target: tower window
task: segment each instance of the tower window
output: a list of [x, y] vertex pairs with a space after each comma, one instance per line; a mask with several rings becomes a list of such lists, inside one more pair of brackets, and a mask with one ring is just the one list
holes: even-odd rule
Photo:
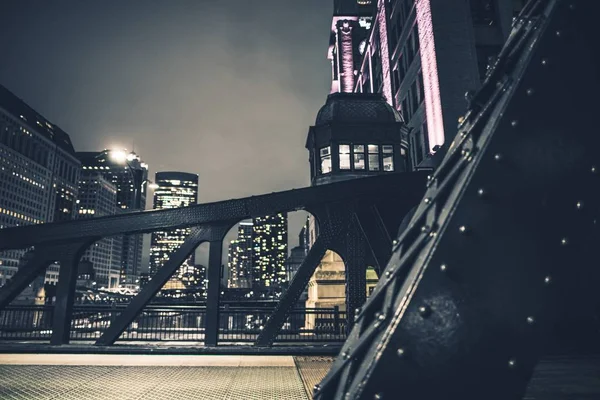
[[331, 172], [332, 168], [331, 155], [331, 151], [330, 146], [326, 146], [328, 147], [321, 148], [320, 151], [320, 171], [322, 174], [326, 174]]
[[354, 169], [357, 170], [364, 170], [365, 168], [365, 156], [364, 152], [365, 150], [364, 145], [354, 145], [353, 148], [354, 155], [353, 156]]
[[394, 170], [394, 160], [393, 156], [394, 156], [393, 146], [391, 145], [383, 145], [382, 147], [383, 159], [383, 169], [384, 171], [393, 172]]
[[372, 171], [379, 171], [380, 169], [379, 158], [379, 145], [368, 145], [368, 160], [369, 170]]
[[351, 168], [350, 159], [350, 145], [346, 144], [340, 144], [339, 147], [339, 166], [340, 170], [348, 170]]

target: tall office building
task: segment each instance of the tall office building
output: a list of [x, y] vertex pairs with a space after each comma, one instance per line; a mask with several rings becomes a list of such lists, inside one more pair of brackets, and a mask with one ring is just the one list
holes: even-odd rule
[[428, 162], [423, 163], [433, 151], [453, 138], [459, 118], [466, 110], [465, 92], [478, 89], [488, 70], [509, 34], [514, 16], [523, 6], [523, 0], [463, 0], [459, 1], [437, 0], [375, 0], [371, 2], [362, 0], [335, 0], [329, 55], [332, 65], [332, 92], [381, 93], [390, 105], [400, 112], [410, 131], [409, 138], [409, 169], [431, 168]]
[[[115, 185], [104, 177], [98, 170], [87, 169], [82, 171], [79, 183], [78, 208], [77, 218], [82, 219], [113, 215], [118, 212], [116, 197], [117, 197], [117, 189]], [[122, 236], [105, 238], [93, 244], [85, 253], [82, 258], [92, 263], [95, 274], [95, 279], [98, 288], [103, 287], [118, 287], [120, 277], [122, 249]]]
[[275, 215], [253, 218], [253, 251], [252, 276], [253, 288], [257, 291], [273, 290], [277, 291], [286, 280], [286, 269], [285, 262], [288, 255], [287, 246], [287, 213], [280, 213]]
[[[77, 156], [82, 164], [83, 171], [96, 171], [117, 188], [116, 205], [120, 212], [136, 212], [145, 210], [148, 166], [133, 152], [129, 153], [119, 150], [104, 150], [97, 152], [78, 152]], [[120, 278], [120, 284], [135, 284], [140, 275], [143, 246], [143, 235], [125, 235], [122, 239]]]
[[252, 288], [252, 273], [253, 251], [253, 222], [240, 222], [238, 229], [237, 239], [230, 241], [228, 256], [228, 266], [229, 274], [227, 288], [240, 289]]
[[[16, 226], [70, 220], [75, 214], [80, 166], [68, 134], [39, 114], [11, 92], [0, 85], [0, 229]], [[26, 250], [0, 251], [0, 286], [14, 275], [18, 268], [19, 262]]]
[[[153, 207], [155, 210], [185, 207], [196, 204], [198, 197], [198, 175], [182, 172], [157, 172], [155, 176], [155, 185]], [[167, 231], [153, 232], [151, 240], [150, 257], [150, 274], [153, 275], [160, 269], [169, 258], [172, 253], [183, 243], [190, 232], [189, 228], [175, 229], [177, 230]], [[189, 258], [185, 261], [175, 276], [181, 279], [186, 273], [191, 273], [195, 264], [194, 252]]]

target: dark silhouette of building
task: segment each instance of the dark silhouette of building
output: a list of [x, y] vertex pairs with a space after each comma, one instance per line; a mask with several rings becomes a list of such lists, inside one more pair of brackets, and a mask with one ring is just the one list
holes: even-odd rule
[[[117, 189], [115, 185], [104, 177], [100, 170], [84, 169], [81, 173], [79, 184], [77, 219], [81, 219], [98, 217], [117, 214], [118, 210], [116, 201], [117, 195]], [[83, 258], [92, 263], [95, 273], [97, 288], [104, 287], [113, 288], [119, 286], [122, 251], [122, 236], [103, 238], [85, 251]]]
[[[42, 116], [6, 88], [0, 85], [0, 229], [16, 226], [71, 220], [75, 213], [80, 165], [68, 134]], [[19, 261], [26, 250], [14, 250], [0, 253], [0, 286], [10, 279], [18, 269]]]
[[[105, 150], [97, 152], [78, 152], [77, 156], [81, 162], [84, 171], [92, 171], [100, 173], [104, 177], [117, 187], [116, 205], [120, 212], [135, 212], [144, 210], [146, 202], [147, 176], [148, 166], [142, 162], [139, 156], [133, 152], [128, 153], [122, 150]], [[120, 283], [132, 285], [138, 283], [141, 265], [143, 246], [143, 235], [125, 235], [122, 239]]]
[[[155, 183], [153, 209], [157, 210], [162, 209], [168, 209], [191, 206], [197, 203], [198, 195], [198, 175], [184, 172], [157, 172], [155, 176]], [[170, 231], [166, 231], [154, 232], [151, 237], [150, 258], [150, 274], [153, 275], [160, 269], [169, 258], [173, 252], [181, 246], [190, 232], [190, 228], [183, 228]], [[194, 253], [193, 252], [177, 272], [176, 277], [180, 280], [186, 272], [193, 273], [195, 261]]]

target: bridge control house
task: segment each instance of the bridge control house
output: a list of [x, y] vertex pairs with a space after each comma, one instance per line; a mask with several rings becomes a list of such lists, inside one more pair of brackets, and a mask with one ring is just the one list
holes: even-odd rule
[[326, 104], [319, 110], [314, 127], [310, 127], [306, 144], [309, 154], [312, 186], [392, 172], [405, 172], [407, 167], [408, 130], [395, 110], [378, 94], [335, 93], [329, 95]]

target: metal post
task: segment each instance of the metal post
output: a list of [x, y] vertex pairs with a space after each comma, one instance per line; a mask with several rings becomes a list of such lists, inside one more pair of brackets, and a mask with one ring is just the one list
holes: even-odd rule
[[220, 293], [221, 289], [220, 284], [221, 261], [222, 255], [222, 240], [215, 240], [210, 242], [209, 253], [209, 262], [207, 274], [208, 278], [207, 301], [205, 335], [205, 346], [217, 346], [218, 341], [219, 323], [219, 311]]
[[76, 244], [60, 246], [56, 251], [60, 265], [59, 278], [57, 289], [56, 301], [54, 306], [52, 336], [51, 335], [50, 345], [60, 345], [69, 343], [73, 305], [75, 297], [75, 290], [78, 272], [78, 264], [80, 258], [88, 244], [77, 243]]
[[339, 334], [339, 322], [340, 324], [339, 315], [339, 306], [335, 305], [333, 309], [334, 319], [334, 330], [335, 334]]

